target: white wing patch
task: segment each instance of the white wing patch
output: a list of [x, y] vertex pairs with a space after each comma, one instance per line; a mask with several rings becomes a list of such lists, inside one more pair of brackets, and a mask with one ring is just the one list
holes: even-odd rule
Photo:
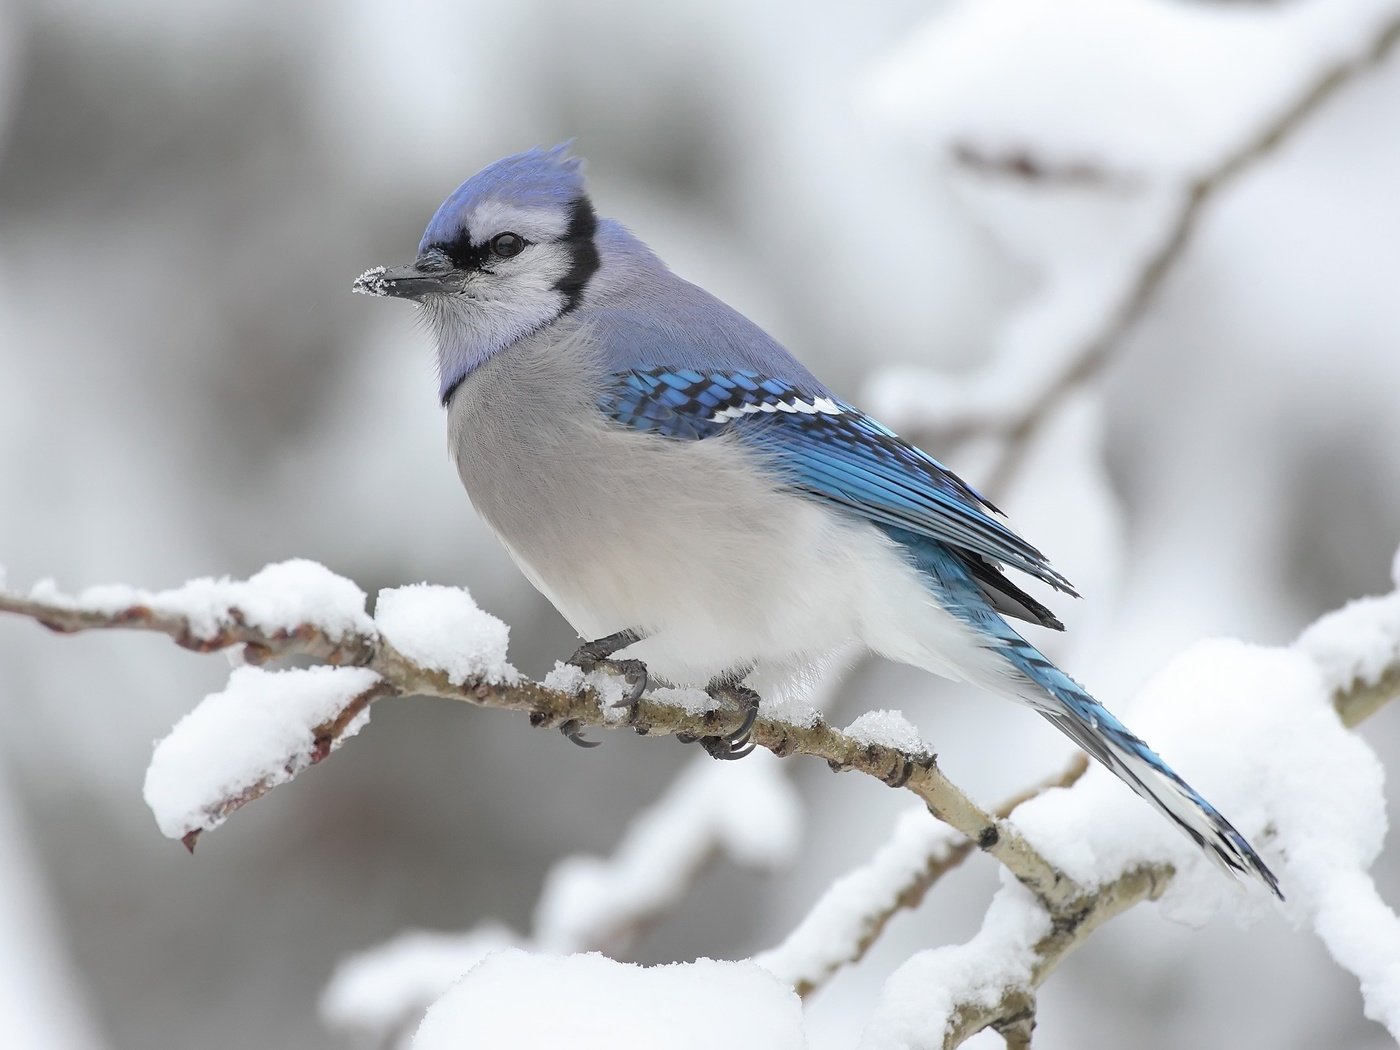
[[843, 409], [831, 399], [826, 397], [818, 397], [809, 402], [796, 397], [786, 401], [751, 404], [729, 407], [719, 411], [710, 417], [710, 422], [721, 423], [733, 420], [748, 414], [781, 412], [799, 414], [842, 415]]

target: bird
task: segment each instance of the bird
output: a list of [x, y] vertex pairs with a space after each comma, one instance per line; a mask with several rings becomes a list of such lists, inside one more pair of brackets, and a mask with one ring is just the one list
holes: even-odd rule
[[[761, 327], [675, 272], [619, 221], [598, 216], [587, 190], [582, 161], [568, 143], [504, 156], [461, 183], [432, 215], [411, 264], [369, 269], [354, 282], [354, 291], [415, 302], [433, 340], [452, 457], [471, 502], [526, 577], [585, 639], [570, 663], [620, 673], [632, 687], [621, 703], [634, 705], [652, 680], [703, 688], [745, 710], [739, 732], [701, 741], [716, 758], [747, 755], [760, 697], [751, 683], [807, 674], [850, 645], [1012, 698], [1037, 712], [1161, 813], [1227, 872], [1257, 879], [1281, 898], [1277, 879], [1242, 834], [1125, 725], [1011, 626], [1009, 619], [1062, 630], [1059, 619], [1006, 575], [1013, 570], [1076, 598], [1072, 584], [1005, 522], [999, 508], [935, 459], [832, 391]], [[573, 723], [561, 727], [575, 742], [591, 747]]]

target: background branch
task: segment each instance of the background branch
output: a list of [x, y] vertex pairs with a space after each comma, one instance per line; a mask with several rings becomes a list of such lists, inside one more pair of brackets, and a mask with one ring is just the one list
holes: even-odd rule
[[[993, 421], [979, 429], [1002, 438], [1003, 451], [985, 480], [990, 492], [1003, 492], [1018, 470], [1032, 437], [1070, 393], [1099, 374], [1117, 347], [1145, 313], [1193, 238], [1205, 209], [1218, 195], [1272, 153], [1327, 102], [1356, 77], [1387, 59], [1400, 39], [1400, 15], [1383, 23], [1367, 46], [1354, 55], [1337, 62], [1303, 85], [1297, 96], [1238, 147], [1221, 158], [1212, 169], [1189, 182], [1181, 192], [1178, 209], [1159, 244], [1144, 256], [1121, 301], [1106, 314], [1102, 329], [1061, 362], [1060, 367], [1028, 401], [1015, 420]], [[954, 155], [966, 155], [972, 148], [964, 147]]]

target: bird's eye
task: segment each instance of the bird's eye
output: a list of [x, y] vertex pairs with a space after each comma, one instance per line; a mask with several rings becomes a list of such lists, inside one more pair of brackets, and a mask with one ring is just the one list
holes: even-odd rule
[[491, 239], [490, 246], [494, 255], [503, 258], [509, 258], [519, 254], [526, 245], [525, 239], [513, 232], [502, 232]]

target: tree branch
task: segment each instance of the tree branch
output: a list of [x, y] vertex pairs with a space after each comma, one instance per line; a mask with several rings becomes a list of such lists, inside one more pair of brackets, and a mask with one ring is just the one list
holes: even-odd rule
[[[1400, 40], [1400, 16], [1383, 23], [1365, 49], [1324, 69], [1255, 134], [1182, 189], [1180, 207], [1159, 244], [1143, 258], [1122, 299], [1106, 314], [1101, 330], [1064, 359], [1013, 420], [990, 419], [970, 430], [999, 437], [1003, 443], [1001, 455], [985, 479], [987, 492], [1002, 492], [1015, 475], [1033, 436], [1069, 394], [1101, 371], [1113, 351], [1148, 309], [1172, 269], [1185, 252], [1209, 203], [1221, 192], [1263, 160], [1356, 76], [1382, 63]], [[1039, 178], [1057, 170], [1028, 156], [1018, 164], [996, 169], [1024, 179]], [[963, 163], [981, 156], [970, 146], [953, 146], [954, 156]], [[1083, 171], [1075, 170], [1076, 181], [1095, 181]], [[987, 164], [973, 164], [974, 170], [987, 171]], [[1108, 182], [1108, 176], [1100, 174], [1097, 181]]]
[[[739, 711], [711, 710], [697, 713], [648, 695], [621, 722], [593, 688], [586, 688], [575, 695], [516, 677], [504, 682], [479, 676], [457, 681], [448, 672], [411, 660], [379, 633], [341, 627], [334, 632], [312, 621], [273, 629], [259, 625], [239, 607], [222, 608], [203, 629], [187, 615], [141, 602], [94, 609], [66, 596], [35, 598], [0, 593], [0, 610], [27, 616], [60, 633], [102, 629], [135, 629], [165, 634], [184, 647], [204, 652], [240, 645], [251, 662], [261, 663], [276, 657], [309, 656], [337, 664], [369, 668], [384, 680], [369, 699], [392, 695], [433, 696], [528, 714], [532, 726], [558, 727], [566, 723], [610, 729], [629, 726], [642, 735], [722, 736], [737, 731], [743, 718]], [[934, 755], [855, 739], [817, 718], [808, 726], [761, 716], [751, 729], [752, 740], [778, 755], [803, 754], [824, 759], [834, 771], [854, 770], [914, 793], [937, 816], [998, 860], [1052, 910], [1076, 907], [1085, 891], [1038, 854], [1011, 825], [984, 810], [940, 772]], [[333, 746], [348, 719], [322, 728], [326, 747]], [[265, 787], [229, 801], [230, 811], [265, 793]]]
[[[787, 982], [804, 998], [821, 987], [841, 969], [862, 959], [898, 912], [917, 908], [937, 881], [972, 855], [975, 843], [965, 838], [930, 834], [921, 825], [906, 829], [902, 821], [890, 842], [870, 859], [831, 885], [782, 944], [756, 957], [756, 961]], [[1003, 801], [994, 812], [1004, 821], [1019, 804], [1052, 788], [1072, 786], [1087, 770], [1088, 761], [1082, 754], [1075, 757], [1064, 772]], [[917, 833], [918, 856], [911, 856], [906, 832]], [[861, 909], [857, 922], [851, 922], [852, 910]]]
[[[990, 467], [981, 474], [982, 489], [996, 495], [1015, 477], [1035, 436], [1070, 394], [1100, 374], [1126, 336], [1145, 314], [1191, 242], [1210, 203], [1272, 153], [1355, 78], [1389, 58], [1400, 38], [1400, 16], [1381, 17], [1369, 39], [1309, 73], [1290, 99], [1281, 100], [1275, 112], [1195, 177], [1183, 177], [1170, 184], [1103, 165], [1049, 162], [1028, 147], [998, 157], [959, 137], [945, 144], [955, 166], [981, 182], [1020, 183], [1031, 193], [1050, 187], [1080, 193], [1136, 192], [1159, 199], [1144, 199], [1143, 207], [1161, 214], [1149, 217], [1157, 232], [1145, 226], [1141, 248], [1124, 247], [1122, 261], [1104, 260], [1099, 280], [1105, 291], [1097, 319], [1091, 313], [1067, 332], [1062, 316], [1075, 305], [1046, 313], [1055, 317], [1050, 330], [1036, 339], [1022, 331], [1016, 341], [1022, 354], [1001, 354], [977, 372], [955, 379], [939, 374], [935, 383], [920, 383], [910, 370], [897, 370], [883, 389], [891, 419], [920, 441], [936, 440], [947, 449], [979, 437], [996, 442]], [[1018, 358], [1034, 353], [1034, 367], [1021, 367]], [[1084, 289], [1078, 283], [1071, 291], [1077, 297]]]
[[[1135, 867], [1095, 890], [1078, 912], [1048, 910], [1053, 930], [1034, 945], [1031, 988], [1009, 987], [996, 1003], [989, 1005], [980, 1001], [963, 1002], [954, 1012], [943, 1044], [944, 1050], [956, 1047], [978, 1032], [1006, 1021], [1072, 951], [1078, 948], [1101, 925], [1140, 902], [1158, 899], [1176, 874], [1169, 864]], [[1386, 703], [1400, 699], [1400, 660], [1378, 673], [1373, 682], [1357, 682], [1334, 693], [1333, 703], [1343, 723], [1352, 728]]]
[[[352, 698], [335, 716], [312, 729], [313, 746], [306, 764], [317, 765], [326, 758], [339, 746], [349, 726], [366, 711], [374, 700], [393, 694], [393, 688], [389, 683], [380, 681]], [[289, 766], [283, 778], [264, 778], [223, 799], [205, 815], [212, 824], [222, 823], [230, 815], [288, 780], [297, 770]], [[194, 850], [204, 829], [194, 829], [181, 836], [180, 841], [191, 854]]]

